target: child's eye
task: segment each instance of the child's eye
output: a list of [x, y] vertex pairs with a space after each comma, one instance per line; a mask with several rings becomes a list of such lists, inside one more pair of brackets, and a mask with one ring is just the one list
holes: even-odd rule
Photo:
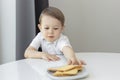
[[47, 28], [43, 28], [47, 30], [50, 28], [46, 27]]
[[54, 28], [54, 30], [58, 30], [58, 28]]

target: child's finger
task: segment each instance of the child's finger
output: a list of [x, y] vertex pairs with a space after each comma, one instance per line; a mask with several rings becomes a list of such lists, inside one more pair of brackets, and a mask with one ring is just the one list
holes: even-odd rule
[[82, 65], [86, 65], [86, 62], [82, 60], [79, 60], [80, 63], [78, 64]]
[[69, 60], [67, 62], [68, 65], [72, 64], [72, 62], [73, 61]]
[[43, 59], [47, 61], [51, 61], [50, 60], [47, 56], [45, 57], [44, 55]]
[[55, 56], [49, 56], [49, 58], [51, 61], [55, 61], [61, 59], [59, 57]]

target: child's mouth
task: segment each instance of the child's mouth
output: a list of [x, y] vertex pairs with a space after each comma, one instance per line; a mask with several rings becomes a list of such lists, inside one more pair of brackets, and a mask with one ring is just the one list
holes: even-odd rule
[[54, 36], [47, 36], [50, 38], [54, 38]]

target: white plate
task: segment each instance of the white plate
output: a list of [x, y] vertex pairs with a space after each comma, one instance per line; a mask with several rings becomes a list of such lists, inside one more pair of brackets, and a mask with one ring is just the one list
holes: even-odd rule
[[51, 79], [58, 80], [71, 80], [84, 78], [88, 76], [88, 72], [85, 67], [84, 67], [82, 71], [79, 71], [77, 75], [73, 76], [69, 76], [61, 77], [57, 77], [52, 75], [53, 73], [54, 72], [47, 71], [48, 78], [49, 76]]

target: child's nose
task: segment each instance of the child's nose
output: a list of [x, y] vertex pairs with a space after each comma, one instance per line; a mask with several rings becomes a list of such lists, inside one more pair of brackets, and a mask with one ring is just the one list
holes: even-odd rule
[[53, 30], [51, 29], [50, 28], [49, 33], [53, 34]]

